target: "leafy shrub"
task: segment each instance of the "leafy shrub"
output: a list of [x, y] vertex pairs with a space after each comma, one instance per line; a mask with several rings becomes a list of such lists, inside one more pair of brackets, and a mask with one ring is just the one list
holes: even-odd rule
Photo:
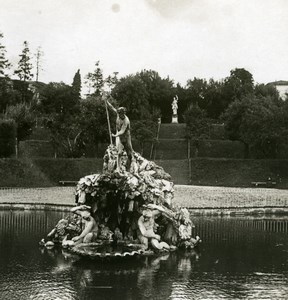
[[14, 154], [15, 147], [16, 131], [16, 124], [14, 120], [11, 120], [8, 119], [4, 120], [0, 120], [0, 157], [8, 157]]

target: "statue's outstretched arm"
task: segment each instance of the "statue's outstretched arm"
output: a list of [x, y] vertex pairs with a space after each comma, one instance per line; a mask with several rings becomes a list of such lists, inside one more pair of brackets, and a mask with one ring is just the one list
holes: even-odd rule
[[85, 205], [82, 205], [78, 206], [72, 207], [70, 211], [73, 213], [80, 215], [81, 215], [80, 211], [83, 210], [89, 210], [92, 208], [89, 206]]
[[106, 98], [105, 96], [104, 101], [106, 101], [107, 105], [109, 108], [110, 109], [115, 113], [117, 114], [117, 111], [115, 107], [108, 101], [107, 96]]
[[150, 204], [147, 205], [148, 208], [153, 210], [153, 215], [156, 216], [157, 214], [161, 214], [169, 220], [171, 221], [175, 221], [174, 220], [175, 213], [171, 210], [168, 208], [161, 205], [158, 205], [150, 203]]
[[147, 208], [161, 212], [165, 212], [164, 208], [163, 207], [163, 206], [158, 205], [150, 203], [147, 205]]

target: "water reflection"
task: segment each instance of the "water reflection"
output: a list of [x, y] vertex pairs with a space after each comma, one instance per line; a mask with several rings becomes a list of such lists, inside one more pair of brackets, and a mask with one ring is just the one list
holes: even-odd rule
[[67, 213], [35, 211], [0, 211], [0, 299], [140, 299], [217, 299], [221, 298], [230, 299], [284, 299], [288, 294], [288, 218], [215, 218], [211, 217], [195, 219], [196, 228], [203, 241], [200, 252], [192, 251], [187, 252], [179, 251], [159, 257], [142, 258], [110, 261], [84, 260], [58, 248], [53, 249], [39, 248], [38, 241]]

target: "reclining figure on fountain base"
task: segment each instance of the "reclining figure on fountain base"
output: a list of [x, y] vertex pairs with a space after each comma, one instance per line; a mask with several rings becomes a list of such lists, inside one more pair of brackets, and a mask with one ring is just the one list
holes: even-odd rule
[[161, 237], [160, 235], [155, 233], [154, 231], [156, 231], [158, 226], [159, 226], [155, 221], [155, 217], [160, 214], [161, 208], [161, 207], [151, 210], [151, 209], [147, 207], [147, 208], [143, 210], [142, 215], [138, 220], [138, 230], [137, 232], [138, 238], [144, 250], [148, 249], [150, 243], [153, 248], [157, 250], [170, 250], [170, 246], [165, 242], [161, 241]]

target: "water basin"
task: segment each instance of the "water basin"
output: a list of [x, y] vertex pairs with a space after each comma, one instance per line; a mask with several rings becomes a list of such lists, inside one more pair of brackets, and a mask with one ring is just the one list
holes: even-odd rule
[[39, 247], [38, 242], [67, 212], [24, 210], [1, 210], [0, 217], [0, 300], [27, 299], [134, 299], [269, 299], [288, 299], [288, 217], [198, 217], [193, 220], [196, 226], [195, 235], [200, 235], [203, 241], [199, 251], [178, 251], [158, 257], [139, 257], [130, 260], [102, 261], [80, 258], [60, 248], [48, 249]]

